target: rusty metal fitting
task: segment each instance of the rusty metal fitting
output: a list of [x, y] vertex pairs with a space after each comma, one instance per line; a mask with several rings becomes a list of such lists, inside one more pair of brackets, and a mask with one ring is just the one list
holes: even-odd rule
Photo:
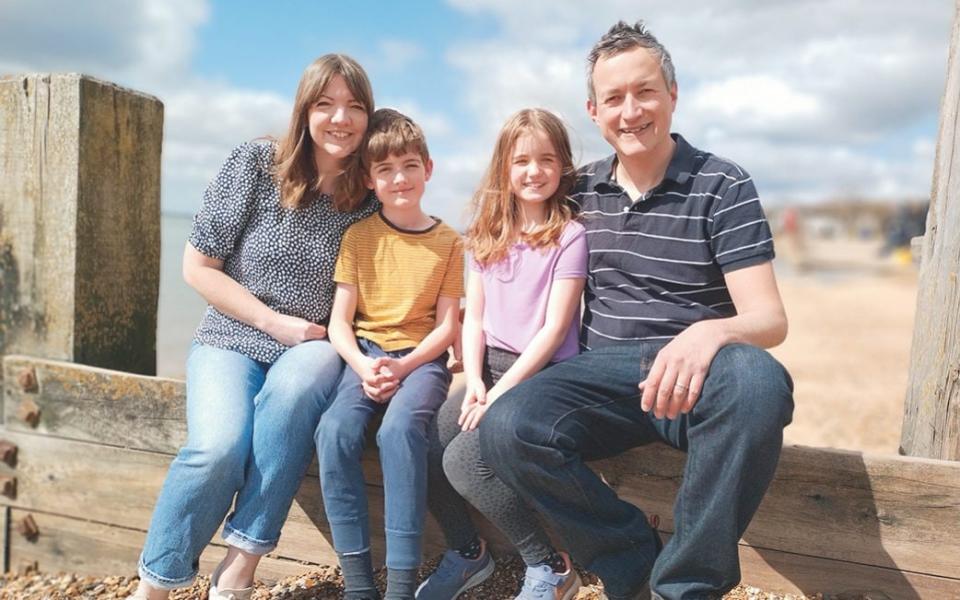
[[0, 494], [9, 498], [14, 499], [16, 498], [17, 486], [17, 481], [15, 477], [7, 476], [0, 476]]
[[24, 559], [19, 562], [17, 571], [18, 575], [27, 576], [35, 574], [39, 572], [39, 566], [38, 561], [34, 560], [32, 561]]
[[7, 440], [0, 440], [0, 461], [1, 461], [11, 467], [15, 467], [17, 459], [18, 449], [17, 445]]
[[37, 379], [35, 369], [32, 367], [28, 367], [23, 369], [18, 376], [18, 383], [22, 391], [26, 393], [33, 393], [38, 391]]
[[18, 417], [23, 421], [35, 428], [38, 424], [40, 419], [40, 408], [32, 399], [28, 398], [22, 401], [18, 409]]
[[30, 540], [36, 539], [39, 534], [39, 529], [32, 515], [28, 514], [17, 522], [16, 527], [17, 531], [24, 537]]

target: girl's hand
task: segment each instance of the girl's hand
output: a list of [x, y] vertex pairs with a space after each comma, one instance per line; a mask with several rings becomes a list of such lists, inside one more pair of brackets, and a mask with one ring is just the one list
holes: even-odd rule
[[323, 339], [327, 337], [327, 330], [325, 326], [316, 324], [301, 318], [277, 313], [265, 329], [263, 330], [269, 335], [285, 346], [294, 346], [305, 341]]
[[468, 378], [466, 382], [465, 393], [461, 406], [461, 413], [457, 423], [462, 426], [465, 415], [476, 405], [486, 403], [486, 389], [481, 379]]
[[474, 430], [479, 424], [479, 423], [492, 403], [488, 402], [483, 404], [478, 403], [473, 405], [469, 412], [461, 415], [460, 423], [463, 432]]

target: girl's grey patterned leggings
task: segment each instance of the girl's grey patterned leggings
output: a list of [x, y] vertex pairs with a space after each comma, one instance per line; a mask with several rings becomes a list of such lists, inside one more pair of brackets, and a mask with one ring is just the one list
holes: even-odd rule
[[[502, 532], [517, 549], [526, 565], [535, 565], [548, 559], [553, 552], [553, 547], [536, 517], [523, 501], [511, 488], [507, 487], [481, 459], [478, 428], [464, 433], [457, 423], [461, 407], [461, 398], [449, 397], [436, 414], [428, 430], [429, 443], [428, 456], [428, 507], [442, 528], [448, 547], [455, 549], [466, 546], [478, 533], [469, 515], [466, 502], [471, 504]], [[484, 356], [483, 377], [485, 386], [490, 389], [516, 360], [517, 354], [489, 346]]]

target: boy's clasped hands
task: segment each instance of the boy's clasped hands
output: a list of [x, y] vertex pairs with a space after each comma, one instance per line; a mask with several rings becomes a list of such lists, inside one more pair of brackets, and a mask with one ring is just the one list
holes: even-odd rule
[[371, 399], [379, 403], [385, 403], [391, 399], [399, 387], [400, 383], [408, 372], [400, 360], [387, 356], [380, 357], [366, 357], [364, 368], [359, 373], [364, 393]]

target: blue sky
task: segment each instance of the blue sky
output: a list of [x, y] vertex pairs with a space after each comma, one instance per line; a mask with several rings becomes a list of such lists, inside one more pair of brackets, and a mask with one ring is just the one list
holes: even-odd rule
[[76, 70], [156, 95], [165, 103], [163, 206], [167, 212], [195, 212], [203, 189], [231, 147], [249, 138], [282, 131], [301, 70], [317, 56], [335, 50], [353, 55], [368, 69], [379, 106], [394, 106], [419, 119], [426, 130], [437, 167], [426, 200], [428, 210], [457, 225], [488, 158], [497, 129], [509, 114], [525, 106], [546, 106], [561, 115], [570, 126], [577, 156], [586, 162], [608, 151], [585, 114], [583, 64], [591, 43], [616, 20], [645, 18], [674, 56], [681, 93], [673, 126], [694, 144], [733, 159], [753, 174], [765, 203], [806, 202], [843, 197], [903, 199], [928, 195], [954, 2], [946, 0], [905, 3], [900, 0], [676, 0], [594, 0], [589, 2], [550, 0], [456, 0], [402, 3], [289, 1], [273, 3], [214, 0], [102, 0], [80, 3], [57, 0], [5, 0], [0, 6], [0, 73]]

